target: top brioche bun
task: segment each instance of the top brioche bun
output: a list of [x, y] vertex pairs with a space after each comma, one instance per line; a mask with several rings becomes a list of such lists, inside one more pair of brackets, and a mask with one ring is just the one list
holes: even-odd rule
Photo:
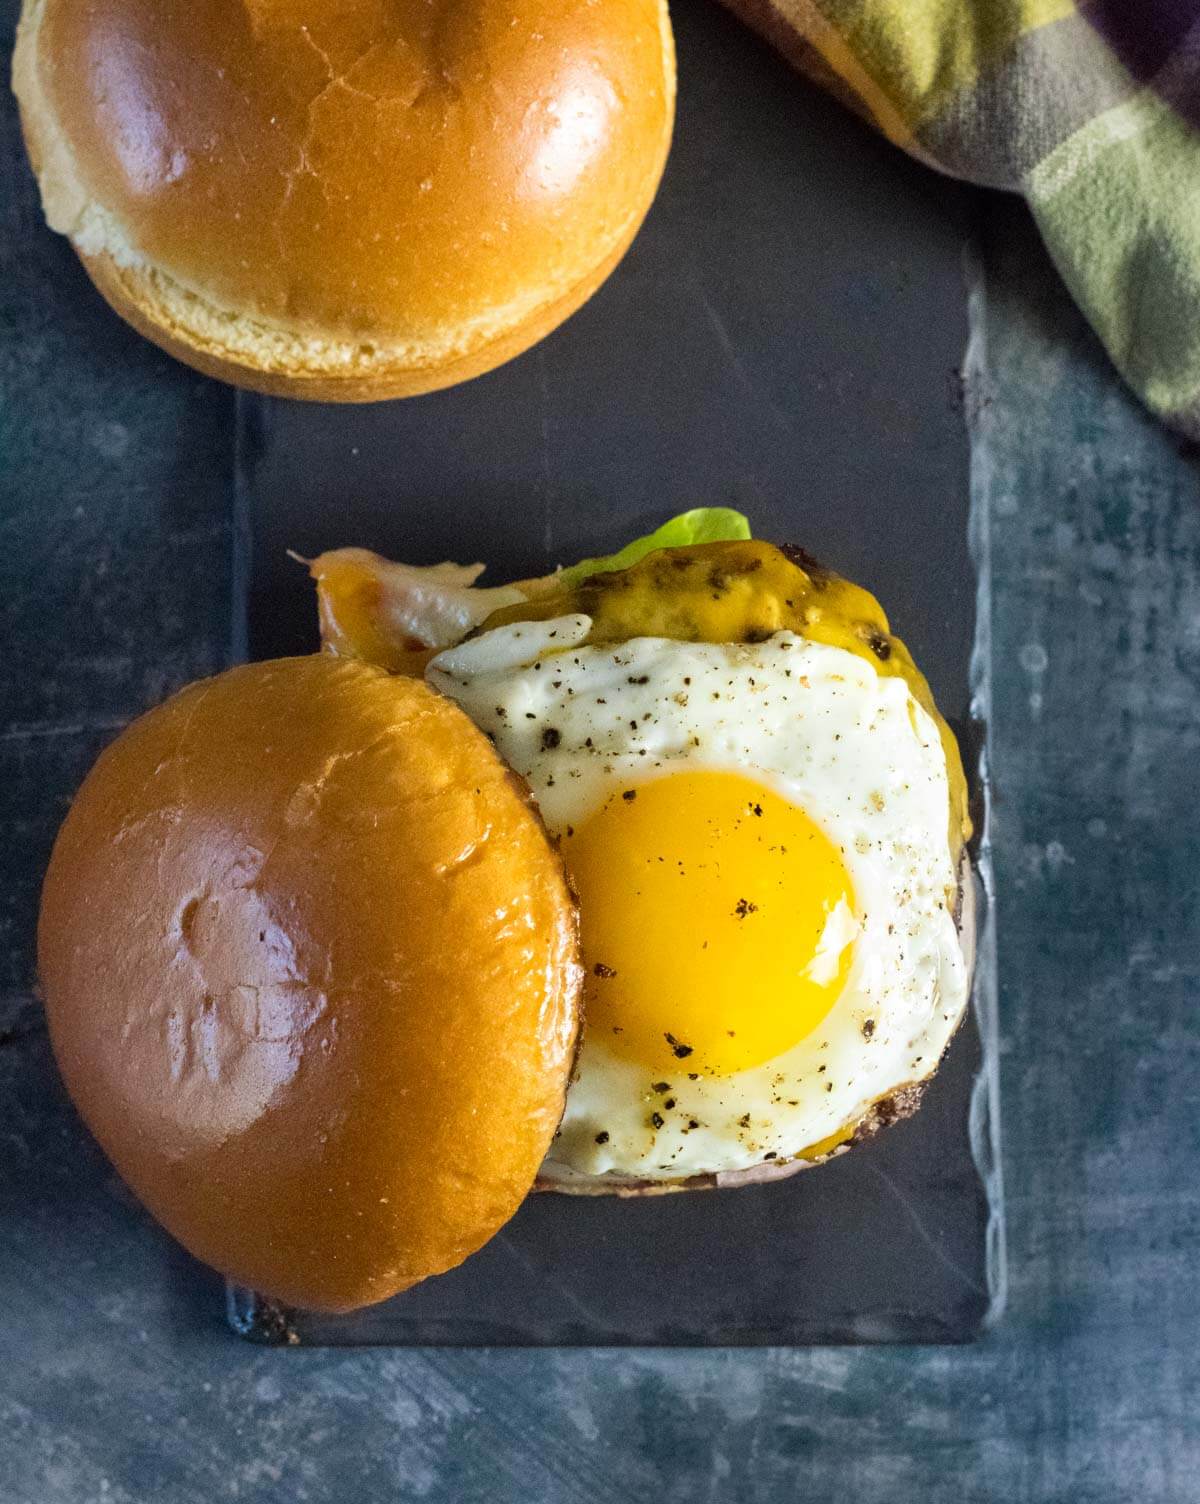
[[323, 400], [362, 401], [429, 391], [484, 372], [535, 343], [584, 302], [620, 260], [649, 208], [666, 160], [674, 111], [674, 54], [665, 0], [357, 0], [329, 7], [298, 0], [24, 0], [13, 66], [24, 132], [50, 226], [69, 236], [97, 287], [125, 319], [177, 357], [210, 374], [262, 391]]
[[559, 862], [522, 788], [463, 713], [422, 683], [348, 660], [315, 656], [250, 665], [189, 687], [130, 726], [96, 763], [60, 832], [46, 878], [39, 924], [39, 964], [53, 1048], [69, 1092], [104, 1150], [150, 1211], [196, 1255], [234, 1278], [290, 1304], [340, 1311], [381, 1299], [460, 1262], [499, 1229], [529, 1191], [561, 1116], [577, 1033], [580, 976], [575, 908]]

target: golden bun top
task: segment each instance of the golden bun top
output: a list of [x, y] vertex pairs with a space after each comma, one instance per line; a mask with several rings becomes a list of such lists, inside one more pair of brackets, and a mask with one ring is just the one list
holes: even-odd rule
[[674, 105], [674, 60], [665, 0], [355, 0], [328, 7], [302, 0], [25, 0], [13, 70], [25, 133], [51, 226], [70, 236], [103, 293], [138, 327], [191, 363], [246, 384], [303, 396], [359, 398], [425, 390], [486, 369], [538, 339], [589, 296], [624, 251], [652, 201], [669, 147]]
[[236, 1279], [292, 1304], [339, 1311], [381, 1299], [464, 1260], [510, 1217], [530, 1188], [561, 1116], [578, 1024], [577, 915], [559, 862], [522, 788], [462, 712], [420, 682], [324, 655], [248, 665], [191, 686], [133, 723], [96, 763], [61, 829], [45, 882], [39, 926], [39, 965], [54, 1050], [71, 1097], [117, 1169], [154, 1215], [196, 1255]]

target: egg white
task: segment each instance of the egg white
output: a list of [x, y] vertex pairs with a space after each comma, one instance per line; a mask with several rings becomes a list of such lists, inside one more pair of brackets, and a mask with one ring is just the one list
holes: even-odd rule
[[[783, 632], [759, 644], [705, 644], [644, 637], [612, 646], [583, 646], [591, 619], [575, 615], [499, 628], [439, 655], [427, 670], [430, 683], [457, 701], [529, 784], [552, 834], [580, 823], [618, 789], [686, 768], [739, 772], [801, 807], [840, 850], [856, 895], [858, 932], [846, 985], [828, 1015], [807, 1037], [767, 1063], [720, 1078], [686, 1071], [686, 1061], [668, 1075], [673, 1109], [656, 1128], [650, 1117], [664, 1099], [649, 1068], [617, 1056], [601, 1036], [585, 1034], [560, 1133], [545, 1169], [550, 1176], [606, 1175], [668, 1181], [788, 1159], [859, 1120], [874, 1101], [933, 1072], [965, 1006], [969, 980], [952, 913], [956, 879], [948, 832], [949, 780], [937, 727], [900, 678], [883, 676], [855, 654]], [[671, 946], [666, 933], [646, 942]]]

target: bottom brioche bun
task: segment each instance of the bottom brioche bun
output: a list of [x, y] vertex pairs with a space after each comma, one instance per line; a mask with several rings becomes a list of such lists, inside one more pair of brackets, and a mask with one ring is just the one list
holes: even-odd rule
[[41, 901], [39, 964], [54, 1054], [80, 1112], [122, 1176], [154, 1215], [193, 1253], [229, 1276], [290, 1304], [337, 1311], [379, 1300], [461, 1262], [501, 1227], [528, 1192], [560, 1118], [578, 1029], [577, 915], [559, 860], [522, 788], [463, 713], [422, 683], [347, 660], [315, 656], [250, 665], [191, 686], [132, 724], [102, 756], [81, 789], [55, 845]]

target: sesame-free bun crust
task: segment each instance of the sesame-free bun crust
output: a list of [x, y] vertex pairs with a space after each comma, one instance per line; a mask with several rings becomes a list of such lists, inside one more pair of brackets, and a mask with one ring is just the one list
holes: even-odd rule
[[24, 0], [13, 67], [23, 126], [50, 225], [70, 237], [97, 287], [122, 316], [173, 354], [208, 373], [260, 390], [325, 400], [370, 400], [431, 390], [486, 371], [536, 342], [585, 301], [621, 258], [653, 199], [669, 147], [674, 107], [674, 57], [665, 0], [360, 0], [329, 8], [306, 0]]
[[56, 843], [43, 891], [38, 960], [54, 1052], [72, 1098], [117, 1169], [154, 1215], [197, 1256], [238, 1280], [290, 1304], [340, 1311], [381, 1299], [459, 1263], [498, 1230], [528, 1193], [561, 1115], [577, 1030], [579, 978], [575, 909], [561, 866], [523, 790], [461, 711], [424, 685], [359, 663], [318, 655], [242, 667], [190, 687], [136, 722], [104, 753], [82, 787]]

